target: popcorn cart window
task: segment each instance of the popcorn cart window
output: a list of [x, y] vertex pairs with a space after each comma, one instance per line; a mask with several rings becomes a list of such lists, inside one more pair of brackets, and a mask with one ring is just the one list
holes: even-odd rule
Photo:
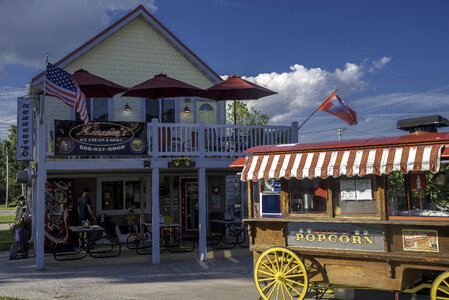
[[320, 214], [327, 213], [327, 181], [319, 178], [309, 179], [305, 179], [299, 180], [294, 178], [289, 181], [289, 205], [290, 213], [295, 213], [302, 214], [306, 213], [315, 214]]
[[374, 189], [374, 176], [369, 176], [361, 177], [355, 176], [353, 177], [341, 177], [334, 186], [334, 200], [336, 200], [336, 214], [376, 214], [377, 212]]

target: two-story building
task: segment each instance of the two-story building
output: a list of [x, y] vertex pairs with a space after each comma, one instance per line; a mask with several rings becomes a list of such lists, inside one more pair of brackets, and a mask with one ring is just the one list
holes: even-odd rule
[[[47, 179], [47, 205], [45, 209], [46, 218], [50, 220], [55, 207], [49, 202], [58, 200], [58, 189], [64, 186], [69, 209], [73, 205], [72, 218], [76, 219], [76, 202], [85, 187], [93, 191], [90, 195], [96, 215], [108, 215], [120, 226], [129, 210], [133, 209], [137, 215], [144, 211], [144, 220], [153, 222], [153, 232], [158, 230], [161, 216], [168, 223], [180, 224], [182, 232], [189, 232], [199, 236], [199, 259], [206, 259], [206, 233], [209, 227], [208, 220], [228, 217], [243, 218], [247, 210], [245, 196], [246, 190], [236, 173], [229, 165], [248, 148], [257, 145], [297, 142], [297, 123], [290, 126], [243, 126], [226, 124], [225, 102], [191, 97], [166, 98], [157, 100], [123, 96], [119, 94], [111, 98], [88, 98], [87, 102], [89, 118], [96, 128], [90, 128], [90, 135], [75, 141], [82, 144], [81, 152], [70, 152], [73, 129], [78, 125], [76, 112], [58, 99], [46, 96], [43, 110], [45, 122], [45, 164]], [[54, 64], [72, 74], [80, 68], [125, 87], [132, 87], [161, 73], [203, 89], [207, 88], [220, 81], [220, 77], [144, 8], [139, 6], [122, 18]], [[139, 144], [126, 144], [124, 151], [113, 151], [122, 141], [102, 145], [101, 138], [109, 131], [122, 130], [126, 127]], [[32, 79], [29, 88], [31, 96], [43, 89], [44, 72]], [[153, 234], [153, 263], [159, 263], [159, 237]], [[94, 131], [98, 139], [91, 139]]]

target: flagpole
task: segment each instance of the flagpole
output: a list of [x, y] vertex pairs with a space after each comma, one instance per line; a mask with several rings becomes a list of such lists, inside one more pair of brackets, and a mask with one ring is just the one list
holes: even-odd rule
[[317, 110], [316, 108], [302, 124], [301, 122], [301, 124], [298, 128], [298, 132], [300, 128], [318, 111], [318, 107]]
[[46, 54], [45, 70], [44, 74], [43, 93], [42, 102], [40, 106], [40, 124], [43, 124], [43, 112], [45, 100], [46, 81], [46, 71], [48, 63], [48, 51]]
[[[298, 132], [300, 128], [315, 114], [323, 104], [325, 102], [330, 98], [328, 97], [318, 108], [314, 110], [304, 122], [298, 127]], [[335, 90], [331, 95], [332, 97], [332, 94], [337, 93], [335, 92], [339, 89], [335, 89]]]

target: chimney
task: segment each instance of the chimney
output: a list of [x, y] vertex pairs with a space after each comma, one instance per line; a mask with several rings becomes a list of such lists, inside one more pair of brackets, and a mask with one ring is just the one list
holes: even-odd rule
[[410, 135], [416, 135], [428, 133], [434, 133], [438, 132], [438, 127], [444, 127], [449, 126], [449, 120], [443, 117], [438, 115], [433, 115], [435, 116], [430, 116], [414, 118], [399, 120], [397, 122], [397, 128], [401, 130], [408, 131]]

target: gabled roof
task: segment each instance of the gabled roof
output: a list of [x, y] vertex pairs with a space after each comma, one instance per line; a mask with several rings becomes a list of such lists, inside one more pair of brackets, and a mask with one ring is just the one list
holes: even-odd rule
[[[216, 73], [205, 63], [184, 44], [172, 33], [157, 20], [143, 5], [139, 5], [139, 6], [101, 32], [79, 47], [55, 63], [56, 66], [63, 68], [98, 44], [123, 27], [138, 16], [144, 17], [169, 43], [173, 45], [195, 65], [199, 67], [204, 71], [205, 75], [211, 79], [211, 81], [216, 82], [222, 81], [221, 77]], [[32, 83], [40, 83], [43, 79], [44, 71], [43, 71], [32, 79]]]

